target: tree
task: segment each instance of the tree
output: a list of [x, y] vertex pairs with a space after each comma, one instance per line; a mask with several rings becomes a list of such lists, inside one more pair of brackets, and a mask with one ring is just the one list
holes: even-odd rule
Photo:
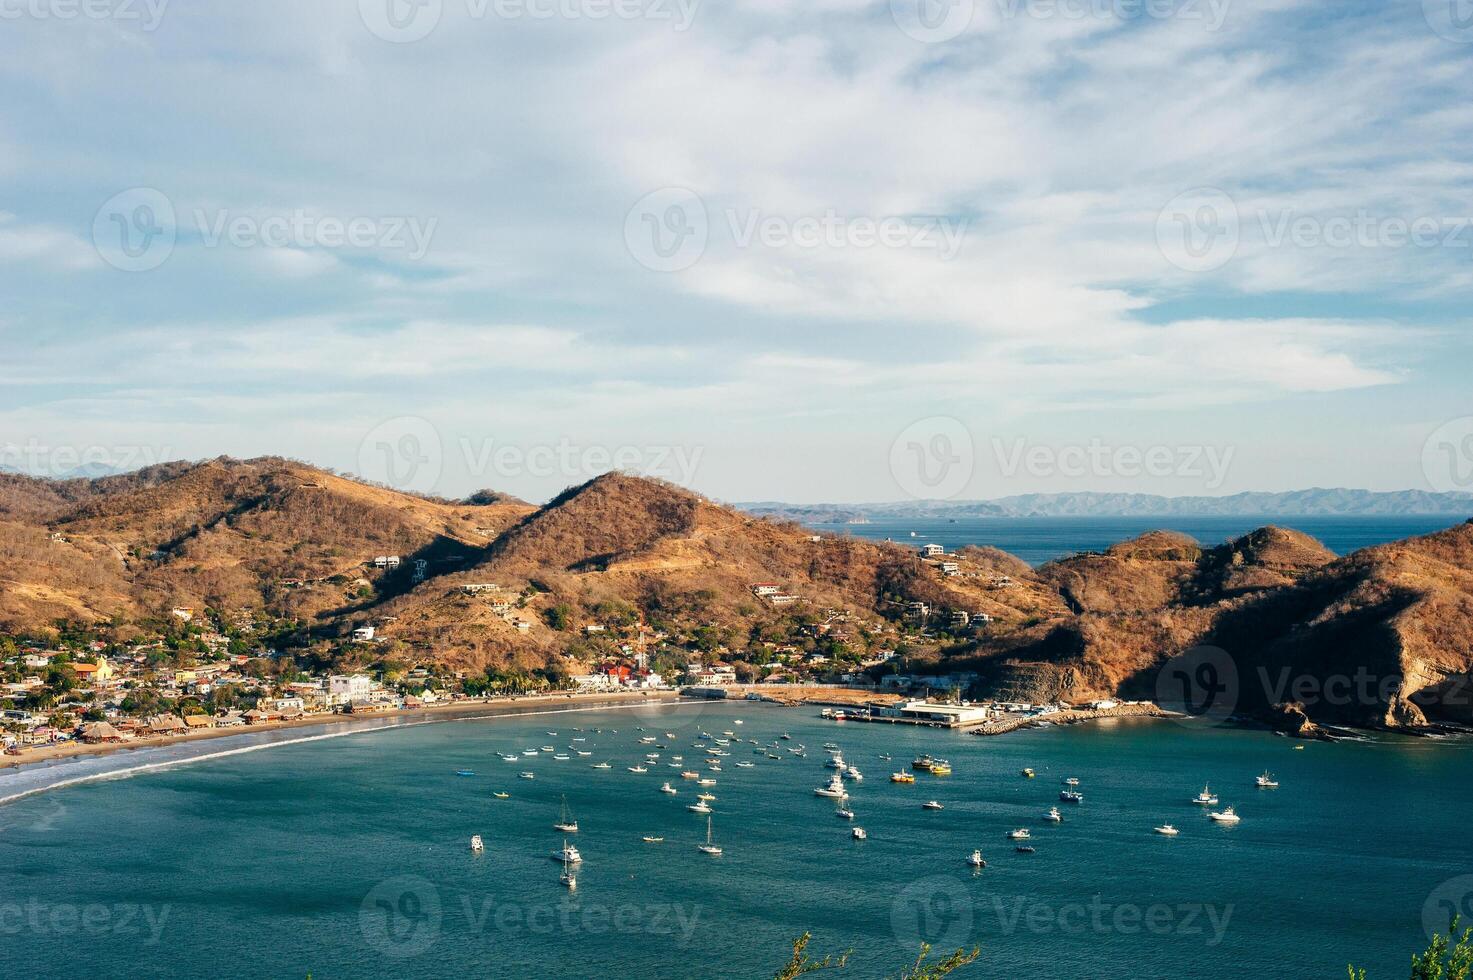
[[[1473, 928], [1464, 929], [1459, 935], [1460, 919], [1455, 916], [1450, 923], [1448, 935], [1436, 935], [1421, 954], [1413, 954], [1410, 980], [1469, 980], [1473, 975]], [[1353, 965], [1347, 968], [1350, 980], [1366, 980], [1367, 975], [1364, 969], [1357, 970]]]
[[[956, 971], [976, 961], [980, 955], [980, 948], [969, 950], [959, 949], [943, 959], [933, 963], [927, 963], [932, 947], [923, 943], [916, 961], [893, 980], [941, 980]], [[811, 937], [807, 932], [795, 941], [790, 959], [774, 976], [774, 980], [793, 980], [801, 976], [826, 970], [843, 969], [848, 963], [851, 953], [847, 952], [837, 958], [830, 955], [821, 960], [813, 960], [805, 952]]]
[[548, 626], [555, 630], [564, 631], [570, 627], [572, 619], [573, 609], [568, 603], [560, 602], [544, 611], [543, 617]]

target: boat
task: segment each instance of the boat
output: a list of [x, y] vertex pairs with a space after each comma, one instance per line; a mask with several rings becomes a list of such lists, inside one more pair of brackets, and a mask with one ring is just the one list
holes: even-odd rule
[[1169, 823], [1154, 828], [1154, 832], [1160, 835], [1167, 836], [1175, 836], [1179, 834], [1179, 830]]
[[576, 833], [578, 830], [578, 825], [576, 821], [573, 817], [568, 807], [565, 795], [562, 799], [561, 809], [558, 821], [554, 824], [554, 828], [565, 833]]
[[1015, 851], [1019, 853], [1028, 854], [1036, 853], [1036, 847], [1029, 845], [1015, 845]]
[[640, 765], [626, 767], [628, 772], [641, 774], [649, 771], [647, 767]]
[[481, 835], [477, 834], [472, 836], [470, 839], [470, 849], [474, 852], [478, 853], [484, 851], [484, 844]]
[[890, 780], [892, 783], [913, 784], [916, 780], [914, 776], [906, 772], [897, 772], [891, 774]]
[[686, 779], [700, 779], [700, 774], [696, 771], [691, 771], [687, 770], [680, 773], [681, 778]]
[[1295, 751], [1304, 751], [1306, 746], [1301, 745], [1297, 745], [1293, 747]]
[[1069, 777], [1063, 780], [1063, 784], [1072, 787], [1077, 787], [1080, 783], [1079, 779], [1074, 777]]
[[1241, 818], [1237, 815], [1233, 806], [1229, 806], [1220, 812], [1213, 812], [1209, 814], [1210, 818], [1215, 821], [1222, 823], [1233, 824], [1240, 822]]
[[792, 738], [791, 733], [785, 732], [779, 737], [783, 740], [791, 740]]
[[845, 776], [850, 779], [857, 782], [864, 780], [861, 772], [857, 767], [850, 765], [845, 771]]
[[840, 807], [835, 811], [835, 815], [841, 819], [850, 820], [855, 819], [855, 812], [845, 807]]
[[552, 757], [556, 760], [561, 761], [566, 761], [570, 759], [570, 756], [566, 754], [557, 754]]
[[496, 792], [492, 795], [498, 799], [505, 799], [509, 798], [510, 794], [505, 792]]
[[659, 789], [660, 792], [673, 795], [679, 793], [676, 789], [672, 787], [670, 783], [667, 780]]
[[1219, 800], [1218, 796], [1210, 792], [1210, 788], [1204, 785], [1204, 789], [1192, 800], [1193, 803], [1201, 805], [1216, 805]]
[[717, 799], [716, 795], [706, 792], [698, 793], [696, 798], [710, 802]]
[[519, 773], [519, 778], [530, 780], [535, 778], [535, 773], [528, 771], [524, 771]]
[[657, 741], [657, 737], [655, 736], [642, 737], [644, 738], [639, 739], [640, 744], [651, 744]]
[[851, 837], [855, 840], [867, 840], [867, 834], [863, 827], [854, 827], [851, 831]]
[[1053, 806], [1047, 813], [1042, 816], [1044, 820], [1057, 823], [1064, 821], [1057, 806]]
[[551, 737], [557, 737], [558, 732], [554, 731], [546, 731], [545, 734]]
[[555, 746], [545, 745], [539, 748], [541, 752], [555, 752], [556, 750]]
[[577, 755], [581, 757], [587, 757], [593, 754], [591, 751], [579, 750], [575, 750]]
[[846, 771], [847, 765], [841, 753], [834, 752], [825, 763], [826, 768], [836, 769], [841, 772]]
[[937, 776], [948, 776], [952, 774], [952, 769], [948, 762], [941, 760], [937, 760], [929, 769], [930, 773]]
[[840, 746], [836, 743], [832, 742], [826, 742], [821, 745], [826, 750], [839, 750]]
[[687, 809], [691, 812], [705, 814], [711, 813], [712, 809], [706, 801], [702, 800], [692, 804], [687, 805]]
[[704, 844], [698, 845], [698, 850], [705, 854], [712, 856], [720, 856], [722, 853], [722, 848], [712, 842], [712, 818], [708, 816], [708, 828], [706, 840]]
[[520, 757], [514, 753], [505, 753], [500, 755], [500, 757], [503, 761], [512, 762], [518, 761]]
[[748, 761], [736, 762], [736, 765], [739, 768], [751, 768], [755, 766], [755, 763]]
[[815, 795], [824, 797], [840, 799], [846, 798], [848, 794], [842, 783], [841, 777], [836, 773], [826, 786], [819, 787], [814, 790]]
[[560, 877], [560, 883], [571, 891], [576, 890], [577, 884], [576, 876], [569, 870], [564, 870]]
[[699, 786], [713, 786], [717, 784], [717, 780], [710, 778], [702, 778], [697, 781]]
[[941, 810], [944, 808], [942, 804], [935, 800], [931, 800], [922, 804], [922, 808], [930, 810]]
[[463, 770], [457, 770], [455, 774], [460, 777], [471, 777], [476, 775], [475, 771], [462, 769]]
[[551, 856], [553, 860], [557, 860], [566, 865], [576, 864], [582, 861], [581, 855], [575, 846], [570, 844], [565, 839], [561, 850], [552, 852]]
[[928, 770], [936, 761], [928, 755], [923, 755], [912, 761], [912, 768], [918, 770]]
[[1256, 785], [1260, 788], [1278, 788], [1279, 784], [1267, 770], [1256, 778]]
[[1013, 840], [1026, 840], [1031, 838], [1031, 831], [1025, 828], [1020, 828], [1009, 832], [1008, 837]]
[[607, 762], [601, 762], [592, 765], [591, 768], [598, 770], [607, 770], [612, 768], [611, 764]]
[[1061, 792], [1059, 797], [1061, 801], [1075, 804], [1083, 802], [1083, 794], [1071, 790], [1066, 790]]
[[522, 756], [533, 756], [537, 755], [537, 750], [533, 748], [529, 748], [522, 751]]
[[642, 840], [647, 843], [659, 843], [664, 841], [664, 836], [649, 836], [647, 835], [642, 837]]
[[1032, 768], [1023, 768], [1020, 774], [1025, 778], [1035, 778], [1036, 774]]

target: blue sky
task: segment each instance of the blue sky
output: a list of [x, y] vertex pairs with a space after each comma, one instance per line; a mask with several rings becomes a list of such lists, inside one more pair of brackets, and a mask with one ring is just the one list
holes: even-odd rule
[[[808, 0], [418, 0], [232, 3], [82, 0], [2, 0], [0, 21], [0, 465], [57, 473], [81, 462], [283, 454], [418, 489], [456, 495], [484, 485], [540, 500], [613, 464], [654, 473], [728, 500], [856, 501], [1080, 489], [1195, 494], [1326, 486], [1455, 489], [1473, 472], [1468, 298], [1473, 284], [1473, 12], [1460, 0], [1319, 3], [1294, 0]], [[948, 464], [945, 480], [916, 477], [928, 454]]]

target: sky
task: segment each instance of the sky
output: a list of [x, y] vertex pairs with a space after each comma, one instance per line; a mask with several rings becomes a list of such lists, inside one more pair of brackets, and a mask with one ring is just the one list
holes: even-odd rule
[[1078, 490], [1210, 495], [1313, 486], [1473, 490], [1473, 306], [1473, 7], [1465, 0], [469, 0], [0, 0], [0, 466], [46, 475], [218, 456], [289, 456], [419, 492], [458, 496], [485, 487], [539, 501], [611, 467], [660, 476], [720, 499], [853, 502]]

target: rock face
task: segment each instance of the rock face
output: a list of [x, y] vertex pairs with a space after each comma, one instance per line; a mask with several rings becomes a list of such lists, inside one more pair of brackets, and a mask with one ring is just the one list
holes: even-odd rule
[[[1153, 698], [1163, 667], [1196, 646], [1217, 646], [1232, 668], [1234, 708], [1257, 714], [1291, 702], [1306, 721], [1396, 727], [1473, 721], [1473, 523], [1340, 557], [1294, 530], [1268, 526], [1214, 548], [1168, 531], [1147, 534], [1099, 553], [1074, 555], [1034, 569], [995, 548], [962, 548], [949, 567], [921, 560], [912, 548], [814, 533], [798, 525], [752, 517], [664, 483], [610, 473], [569, 490], [540, 508], [486, 490], [462, 502], [424, 498], [362, 483], [288, 460], [269, 458], [164, 465], [124, 476], [58, 482], [0, 475], [0, 631], [43, 631], [59, 620], [147, 625], [179, 606], [258, 610], [309, 625], [311, 637], [341, 636], [353, 625], [374, 622], [395, 655], [471, 668], [505, 662], [537, 664], [618, 651], [577, 637], [578, 626], [595, 620], [644, 626], [719, 657], [753, 662], [799, 635], [810, 650], [826, 643], [864, 654], [896, 646], [898, 624], [926, 625], [927, 637], [904, 637], [910, 671], [976, 671], [986, 692], [1026, 701]], [[758, 582], [776, 585], [783, 602], [753, 594]], [[955, 630], [950, 623], [963, 611], [983, 629]], [[399, 569], [376, 569], [377, 555], [399, 555]], [[422, 581], [409, 571], [416, 559], [424, 562]]]

